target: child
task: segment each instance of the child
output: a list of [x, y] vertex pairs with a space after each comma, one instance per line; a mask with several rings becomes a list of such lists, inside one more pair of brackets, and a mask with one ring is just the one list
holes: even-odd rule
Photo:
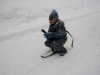
[[44, 37], [48, 39], [45, 41], [45, 44], [46, 46], [51, 48], [53, 52], [59, 53], [62, 57], [63, 56], [67, 53], [67, 49], [65, 48], [64, 48], [63, 44], [65, 43], [67, 39], [67, 35], [65, 25], [64, 27], [64, 22], [60, 20], [57, 12], [55, 11], [57, 10], [52, 10], [51, 14], [49, 16], [49, 21], [50, 25], [47, 33], [44, 34]]

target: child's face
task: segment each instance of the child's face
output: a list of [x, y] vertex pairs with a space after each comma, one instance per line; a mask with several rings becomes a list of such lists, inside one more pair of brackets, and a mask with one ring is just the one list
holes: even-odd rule
[[51, 24], [55, 24], [56, 20], [57, 19], [51, 19], [53, 20], [49, 20], [50, 25]]

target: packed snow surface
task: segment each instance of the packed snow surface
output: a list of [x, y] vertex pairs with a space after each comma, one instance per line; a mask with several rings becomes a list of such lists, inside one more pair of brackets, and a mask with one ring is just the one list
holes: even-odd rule
[[[100, 75], [100, 0], [0, 0], [0, 75]], [[68, 34], [68, 40], [66, 44], [64, 45], [68, 52], [65, 56], [61, 56], [57, 54], [51, 57], [44, 59], [40, 57], [42, 54], [50, 52], [50, 48], [45, 47], [44, 43], [46, 39], [43, 36], [43, 32], [42, 34], [41, 29], [45, 29], [47, 31], [49, 26], [48, 19], [49, 14], [51, 13], [52, 9], [56, 9], [59, 15], [60, 19], [64, 21], [65, 23], [66, 28], [73, 36], [75, 40], [74, 43], [74, 47], [72, 48], [70, 47], [72, 39]]]

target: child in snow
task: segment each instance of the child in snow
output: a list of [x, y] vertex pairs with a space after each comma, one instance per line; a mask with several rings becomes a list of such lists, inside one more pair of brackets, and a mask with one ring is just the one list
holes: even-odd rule
[[59, 53], [61, 56], [65, 55], [66, 52], [67, 54], [67, 49], [63, 47], [65, 46], [63, 46], [67, 40], [67, 36], [66, 29], [64, 25], [64, 22], [60, 20], [57, 12], [55, 11], [57, 10], [52, 10], [51, 14], [49, 16], [49, 21], [50, 25], [47, 33], [44, 34], [44, 36], [47, 40], [46, 39], [45, 44], [46, 46], [51, 48], [53, 52]]

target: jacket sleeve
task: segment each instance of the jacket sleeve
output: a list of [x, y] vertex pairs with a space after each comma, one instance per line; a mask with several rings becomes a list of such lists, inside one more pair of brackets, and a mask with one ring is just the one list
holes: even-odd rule
[[51, 29], [49, 25], [48, 33], [49, 32], [53, 31]]

